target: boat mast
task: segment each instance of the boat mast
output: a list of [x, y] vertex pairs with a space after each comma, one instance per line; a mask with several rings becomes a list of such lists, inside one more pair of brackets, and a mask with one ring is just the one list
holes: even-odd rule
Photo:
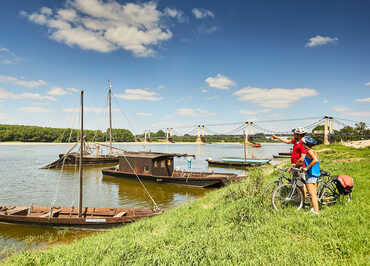
[[82, 215], [82, 203], [83, 183], [83, 162], [84, 142], [83, 123], [83, 98], [84, 92], [85, 91], [81, 90], [81, 104], [80, 117], [81, 115], [80, 122], [81, 122], [80, 129], [80, 164], [79, 169], [80, 179], [80, 183], [79, 202], [78, 217], [81, 217]]
[[110, 142], [110, 154], [112, 154], [112, 123], [111, 106], [111, 83], [112, 82], [108, 81], [108, 88], [109, 86], [108, 94], [109, 110], [109, 116], [110, 128], [109, 132]]

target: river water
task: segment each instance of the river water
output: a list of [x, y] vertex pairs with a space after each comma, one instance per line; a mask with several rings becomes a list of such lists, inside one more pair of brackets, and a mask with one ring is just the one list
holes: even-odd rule
[[[78, 168], [68, 168], [63, 171], [55, 169], [47, 170], [38, 168], [56, 159], [59, 153], [64, 153], [71, 145], [51, 145], [18, 145], [0, 146], [0, 205], [20, 205], [25, 206], [32, 205], [49, 206], [54, 201], [56, 206], [78, 206], [79, 176]], [[102, 176], [101, 167], [84, 167], [84, 191], [83, 196], [84, 206], [103, 207], [129, 207], [152, 208], [153, 204], [138, 181]], [[243, 170], [209, 167], [205, 159], [209, 158], [216, 159], [228, 156], [244, 157], [243, 146], [238, 144], [153, 144], [149, 145], [118, 145], [118, 147], [128, 150], [137, 151], [143, 150], [160, 152], [196, 154], [196, 159], [192, 159], [191, 170], [198, 171], [230, 172], [240, 174], [246, 174]], [[0, 251], [9, 248], [17, 250], [32, 247], [37, 247], [57, 241], [70, 241], [84, 236], [89, 233], [73, 230], [65, 231], [35, 227], [0, 224]], [[158, 184], [150, 182], [144, 182], [147, 189], [161, 209], [168, 209], [203, 196], [209, 190], [172, 184]], [[266, 144], [259, 148], [248, 148], [248, 156], [254, 156], [258, 158], [271, 158], [273, 153], [289, 151], [290, 145], [282, 144]], [[175, 158], [175, 168], [189, 170], [188, 165], [185, 158]]]

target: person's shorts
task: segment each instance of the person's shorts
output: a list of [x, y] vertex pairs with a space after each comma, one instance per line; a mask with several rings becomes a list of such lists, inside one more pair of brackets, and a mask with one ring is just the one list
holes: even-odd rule
[[314, 184], [317, 183], [318, 178], [316, 177], [314, 177], [306, 175], [306, 183]]

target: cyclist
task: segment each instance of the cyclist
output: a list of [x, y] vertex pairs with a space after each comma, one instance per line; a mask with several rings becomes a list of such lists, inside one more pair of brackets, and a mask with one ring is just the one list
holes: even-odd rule
[[311, 212], [317, 215], [319, 214], [319, 210], [317, 194], [317, 181], [321, 174], [320, 167], [320, 163], [318, 160], [318, 156], [316, 152], [311, 148], [318, 143], [314, 138], [307, 136], [302, 139], [303, 145], [308, 152], [304, 158], [304, 166], [303, 170], [306, 174], [305, 185], [309, 193], [311, 200], [313, 208], [312, 207]]
[[273, 135], [272, 138], [278, 140], [287, 144], [293, 144], [293, 147], [291, 157], [291, 164], [295, 165], [295, 167], [303, 167], [304, 165], [304, 159], [307, 152], [304, 147], [301, 140], [305, 136], [306, 132], [304, 128], [303, 127], [299, 127], [292, 130], [294, 134], [294, 138], [290, 140]]

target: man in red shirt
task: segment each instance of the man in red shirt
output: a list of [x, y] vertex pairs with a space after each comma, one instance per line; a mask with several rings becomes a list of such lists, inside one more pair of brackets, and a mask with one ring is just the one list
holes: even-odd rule
[[303, 137], [305, 136], [306, 132], [303, 127], [300, 127], [293, 129], [294, 137], [292, 140], [285, 139], [274, 135], [273, 134], [272, 139], [276, 139], [287, 144], [293, 144], [293, 147], [291, 157], [291, 163], [295, 165], [297, 167], [303, 167], [304, 165], [304, 158], [307, 152], [303, 145], [302, 140]]

